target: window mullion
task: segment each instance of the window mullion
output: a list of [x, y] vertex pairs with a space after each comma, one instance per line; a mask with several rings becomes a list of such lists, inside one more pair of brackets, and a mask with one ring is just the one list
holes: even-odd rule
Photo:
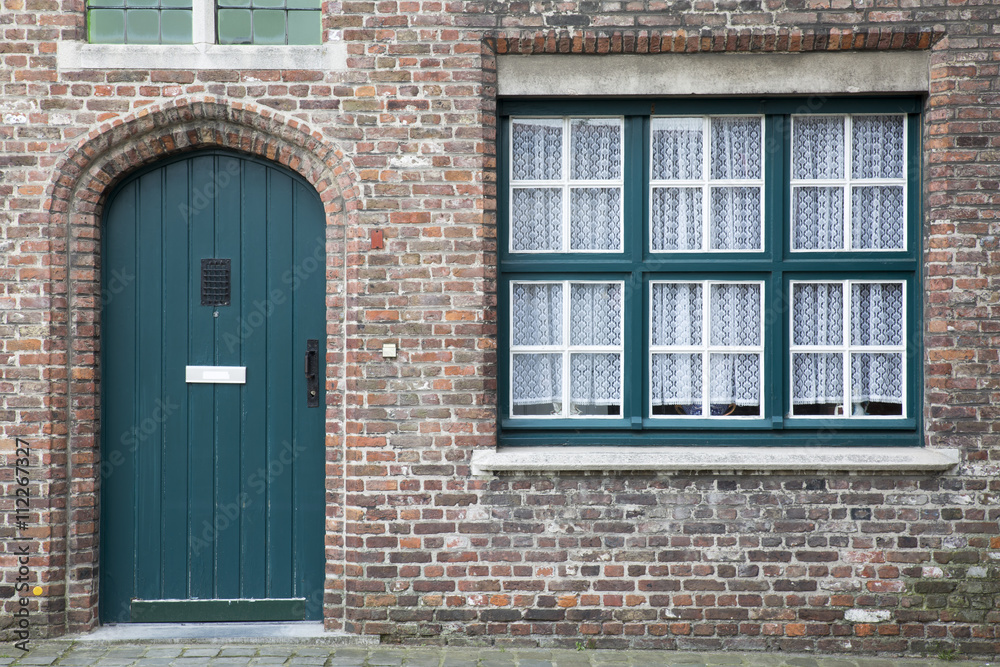
[[192, 0], [192, 40], [194, 44], [213, 44], [216, 42], [215, 31], [215, 4], [214, 0]]
[[845, 225], [844, 228], [844, 242], [843, 249], [848, 250], [852, 249], [853, 243], [852, 214], [852, 171], [853, 167], [852, 163], [853, 157], [851, 140], [853, 132], [853, 117], [850, 115], [846, 115], [844, 124], [845, 130], [845, 137], [844, 141], [845, 151], [845, 170], [844, 177], [845, 181], [844, 204]]
[[852, 292], [851, 287], [852, 281], [846, 279], [842, 284], [843, 293], [842, 300], [844, 304], [843, 337], [844, 352], [843, 371], [843, 388], [842, 407], [845, 417], [850, 417], [852, 413], [851, 388], [851, 328], [850, 324], [853, 306], [851, 299]]
[[570, 252], [570, 217], [571, 209], [570, 200], [573, 192], [569, 186], [571, 178], [571, 153], [570, 144], [572, 140], [572, 123], [570, 118], [563, 118], [563, 131], [564, 135], [562, 160], [563, 164], [562, 182], [561, 186], [564, 194], [562, 204], [562, 243], [561, 252]]
[[710, 200], [711, 190], [709, 182], [710, 172], [710, 145], [711, 118], [706, 115], [703, 119], [702, 146], [702, 182], [701, 186], [703, 191], [702, 200], [702, 236], [701, 251], [707, 251], [711, 249], [710, 240]]
[[562, 371], [563, 379], [561, 415], [564, 417], [570, 417], [570, 403], [571, 399], [570, 382], [571, 378], [570, 367], [570, 363], [571, 359], [569, 350], [572, 340], [570, 331], [571, 321], [570, 311], [571, 311], [571, 282], [566, 280], [563, 284], [564, 293], [563, 302], [563, 337], [562, 344], [563, 366]]
[[710, 416], [710, 402], [711, 377], [709, 357], [709, 350], [711, 338], [710, 304], [711, 294], [711, 283], [707, 281], [702, 281], [703, 296], [702, 301], [702, 395], [702, 417]]

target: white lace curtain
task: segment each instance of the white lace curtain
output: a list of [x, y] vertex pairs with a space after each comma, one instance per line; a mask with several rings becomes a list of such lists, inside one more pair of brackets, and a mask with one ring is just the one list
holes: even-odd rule
[[[904, 115], [868, 115], [864, 116], [796, 116], [793, 121], [792, 175], [799, 183], [792, 188], [793, 248], [803, 250], [846, 249], [865, 250], [902, 249], [905, 245], [905, 214]], [[850, 205], [850, 238], [845, 238], [848, 198]], [[840, 182], [809, 185], [807, 181], [836, 181]], [[846, 168], [849, 151], [851, 171]]]
[[[761, 286], [757, 283], [698, 283], [654, 283], [652, 287], [651, 322], [652, 342], [651, 394], [653, 406], [680, 406], [688, 410], [687, 414], [702, 414], [704, 393], [707, 385], [709, 403], [713, 405], [760, 406]], [[709, 295], [708, 313], [704, 307], [706, 291]], [[737, 348], [748, 348], [745, 353]]]
[[[762, 136], [760, 117], [712, 117], [708, 123], [710, 140], [706, 166], [704, 136], [706, 120], [700, 117], [653, 118], [651, 132], [652, 180], [659, 183], [653, 187], [651, 195], [652, 249], [657, 251], [674, 250], [704, 250], [706, 245], [703, 230], [706, 211], [703, 205], [706, 196], [709, 235], [707, 247], [718, 250], [757, 250], [761, 248], [761, 189], [759, 185], [734, 185], [731, 181], [759, 181], [762, 176], [761, 142]], [[670, 185], [669, 181], [688, 181], [683, 185]]]
[[[514, 405], [557, 404], [559, 413], [565, 397], [563, 381], [564, 356], [569, 356], [569, 392], [572, 405], [591, 406], [620, 405], [622, 400], [623, 288], [622, 283], [514, 283], [512, 291], [512, 401]], [[568, 317], [569, 330], [564, 332], [564, 323]], [[568, 289], [569, 303], [564, 303]]]
[[[849, 402], [856, 403], [871, 401], [901, 404], [903, 399], [903, 353], [899, 350], [904, 346], [903, 327], [903, 285], [896, 283], [850, 283], [848, 291], [849, 317], [847, 334], [850, 338], [845, 342], [844, 282], [800, 283], [794, 285], [792, 299], [793, 303], [792, 340], [794, 347], [827, 346], [834, 349], [828, 351], [792, 352], [792, 400], [795, 405], [844, 404], [845, 354], [849, 359]], [[887, 348], [884, 353], [876, 348]]]
[[[514, 119], [511, 124], [511, 165], [512, 185], [510, 203], [511, 250], [515, 252], [609, 251], [622, 250], [622, 182], [623, 171], [621, 119], [594, 118], [590, 119]], [[570, 247], [564, 248], [564, 232], [568, 224]], [[568, 199], [568, 218], [563, 203]]]

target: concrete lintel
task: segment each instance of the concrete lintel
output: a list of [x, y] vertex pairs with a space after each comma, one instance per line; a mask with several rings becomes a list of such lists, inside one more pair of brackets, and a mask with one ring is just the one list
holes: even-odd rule
[[472, 471], [475, 476], [499, 472], [563, 472], [580, 471], [631, 472], [644, 471], [665, 472], [709, 472], [721, 474], [747, 472], [837, 472], [912, 473], [944, 471], [960, 463], [959, 450], [892, 447], [612, 447], [581, 446], [577, 447], [522, 447], [474, 451], [472, 459]]
[[169, 45], [89, 44], [81, 42], [58, 42], [57, 47], [57, 69], [62, 70], [109, 69], [160, 69], [165, 70], [228, 69], [289, 70], [344, 70], [347, 66], [347, 51], [345, 42], [334, 42], [312, 46], [226, 45], [204, 44]]
[[923, 93], [929, 90], [929, 51], [868, 51], [862, 52], [815, 52], [788, 54], [719, 54], [579, 55], [504, 55], [497, 58], [498, 95], [503, 96], [609, 96], [770, 95]]

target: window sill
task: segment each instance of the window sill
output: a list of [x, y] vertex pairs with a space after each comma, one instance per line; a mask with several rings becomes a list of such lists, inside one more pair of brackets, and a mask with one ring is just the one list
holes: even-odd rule
[[912, 447], [599, 447], [521, 447], [475, 451], [471, 461], [473, 475], [487, 475], [500, 472], [632, 472], [649, 471], [670, 473], [681, 472], [710, 472], [719, 474], [753, 472], [840, 472], [915, 473], [938, 472], [948, 470], [960, 462], [959, 449], [932, 449]]
[[93, 44], [81, 42], [60, 42], [57, 46], [57, 66], [59, 70], [110, 69], [145, 69], [182, 70], [205, 69], [310, 70], [346, 70], [347, 51], [345, 42], [333, 42], [312, 46], [187, 44], [179, 45]]

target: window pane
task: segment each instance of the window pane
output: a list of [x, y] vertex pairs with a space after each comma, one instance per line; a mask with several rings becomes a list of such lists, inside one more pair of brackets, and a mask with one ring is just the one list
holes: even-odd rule
[[261, 10], [253, 10], [253, 44], [271, 45], [286, 43], [285, 15], [285, 11]]
[[127, 6], [130, 8], [159, 8], [159, 0], [127, 0]]
[[217, 0], [217, 7], [250, 7], [251, 3], [251, 0]]
[[843, 305], [843, 283], [796, 283], [793, 288], [792, 321], [792, 336], [794, 345], [842, 345], [844, 324]]
[[612, 180], [620, 178], [622, 173], [622, 159], [621, 150], [622, 146], [621, 121], [617, 119], [573, 119], [571, 123], [571, 178], [575, 180]]
[[513, 285], [512, 311], [513, 315], [513, 346], [559, 345], [563, 343], [562, 323], [563, 319], [563, 285], [559, 283], [551, 284], [518, 284]]
[[710, 213], [711, 233], [711, 248], [725, 250], [761, 250], [761, 193], [758, 187], [712, 187], [711, 192], [711, 209]]
[[653, 414], [666, 416], [687, 415], [702, 415], [702, 354], [653, 354], [651, 374]]
[[621, 188], [571, 188], [570, 193], [570, 246], [572, 250], [619, 250], [621, 246]]
[[284, 8], [285, 4], [284, 0], [253, 0], [253, 8]]
[[250, 10], [232, 9], [219, 9], [218, 14], [218, 35], [220, 44], [248, 44], [252, 43], [251, 26], [251, 14]]
[[512, 367], [512, 395], [513, 415], [518, 416], [546, 416], [558, 414], [562, 411], [562, 354], [513, 354]]
[[[292, 9], [321, 9], [322, 0], [288, 0], [286, 3], [287, 8]], [[294, 14], [294, 12], [290, 12], [290, 14]]]
[[882, 346], [903, 344], [903, 292], [901, 284], [855, 283], [852, 286], [851, 339], [852, 345]]
[[903, 186], [866, 186], [853, 188], [852, 201], [852, 247], [858, 249], [901, 249], [905, 247], [904, 231], [905, 227], [904, 196]]
[[711, 288], [710, 317], [710, 344], [720, 346], [756, 346], [761, 344], [761, 290], [759, 284], [713, 284]]
[[844, 245], [844, 187], [795, 187], [793, 191], [793, 223], [794, 235], [793, 248], [798, 249], [842, 249]]
[[710, 354], [710, 416], [747, 416], [760, 414], [760, 354]]
[[797, 353], [792, 355], [792, 413], [797, 416], [834, 415], [843, 414], [844, 391], [843, 379], [843, 353]]
[[192, 0], [160, 0], [160, 6], [164, 8], [191, 9], [192, 7]]
[[159, 12], [155, 10], [126, 10], [126, 38], [129, 43], [138, 44], [152, 44], [159, 43]]
[[510, 216], [511, 222], [511, 242], [513, 251], [559, 251], [562, 246], [562, 190], [553, 188], [517, 188], [512, 191]]
[[694, 346], [703, 344], [702, 324], [703, 288], [701, 283], [653, 283], [652, 288], [651, 316], [652, 320], [652, 344], [656, 346]]
[[562, 157], [563, 125], [561, 120], [555, 119], [512, 120], [512, 176], [514, 180], [556, 180], [562, 178]]
[[902, 394], [903, 358], [901, 354], [865, 353], [853, 353], [851, 357], [851, 389], [852, 415], [865, 414], [902, 415]]
[[702, 246], [702, 224], [703, 220], [702, 201], [702, 188], [653, 188], [652, 193], [652, 245], [654, 251], [671, 250], [700, 250]]
[[621, 356], [615, 352], [603, 354], [571, 354], [570, 370], [571, 398], [571, 414], [578, 415], [609, 416], [621, 414]]
[[904, 116], [853, 116], [852, 149], [852, 176], [859, 179], [876, 178], [904, 178]]
[[758, 179], [762, 177], [761, 163], [762, 159], [761, 119], [757, 117], [716, 117], [711, 119], [711, 178], [716, 179]]
[[322, 16], [320, 11], [290, 11], [287, 18], [288, 24], [288, 45], [313, 45], [322, 43]]
[[125, 42], [125, 23], [124, 10], [95, 9], [88, 12], [88, 22], [89, 42], [97, 44], [119, 44]]
[[161, 13], [161, 21], [162, 43], [167, 44], [187, 44], [192, 43], [193, 39], [192, 32], [192, 12], [189, 10], [166, 10]]
[[570, 345], [620, 346], [622, 344], [623, 304], [622, 285], [618, 283], [572, 283], [571, 288], [570, 325]]
[[651, 120], [652, 168], [651, 179], [656, 180], [696, 180], [702, 178], [703, 164], [703, 120], [699, 118], [655, 118]]
[[844, 177], [845, 148], [844, 143], [844, 124], [845, 120], [843, 116], [796, 116], [793, 121], [792, 179], [838, 179]]

